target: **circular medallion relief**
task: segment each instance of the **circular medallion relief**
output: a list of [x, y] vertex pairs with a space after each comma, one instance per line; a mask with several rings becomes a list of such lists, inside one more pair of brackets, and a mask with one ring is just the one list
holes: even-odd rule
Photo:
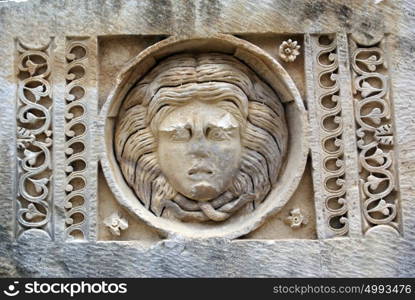
[[290, 77], [276, 61], [252, 44], [228, 35], [219, 35], [213, 38], [184, 40], [170, 38], [150, 47], [138, 55], [119, 75], [117, 84], [102, 110], [104, 153], [101, 160], [105, 176], [118, 201], [132, 213], [164, 234], [179, 234], [195, 237], [225, 237], [232, 238], [245, 234], [259, 226], [268, 215], [281, 209], [295, 190], [304, 170], [308, 148], [305, 139], [306, 119], [302, 102], [298, 92]]

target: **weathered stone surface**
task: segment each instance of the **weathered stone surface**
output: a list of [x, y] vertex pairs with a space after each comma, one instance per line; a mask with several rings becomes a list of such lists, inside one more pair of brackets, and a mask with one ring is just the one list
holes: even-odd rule
[[[69, 277], [352, 277], [415, 277], [415, 109], [412, 104], [415, 99], [414, 73], [415, 55], [415, 5], [412, 0], [392, 1], [296, 1], [286, 0], [264, 1], [223, 0], [211, 1], [51, 1], [30, 0], [0, 2], [0, 270], [0, 276]], [[266, 208], [263, 215], [251, 219], [235, 214], [236, 222], [208, 224], [215, 229], [210, 232], [198, 224], [179, 223], [180, 229], [168, 228], [145, 216], [138, 201], [120, 174], [115, 156], [107, 149], [113, 149], [113, 122], [118, 115], [117, 93], [124, 94], [134, 83], [130, 76], [137, 77], [167, 56], [186, 51], [193, 53], [214, 51], [234, 55], [247, 64], [281, 97], [287, 117], [289, 157], [276, 182], [287, 188], [281, 193], [266, 195], [264, 205], [281, 196], [279, 209]], [[42, 153], [50, 152], [51, 169], [30, 177], [31, 168], [24, 169], [17, 158], [26, 159], [29, 166], [39, 170], [43, 156], [30, 140], [49, 144], [49, 137], [52, 141]], [[39, 111], [17, 116], [28, 104], [21, 104], [24, 97], [46, 108], [44, 117]], [[363, 141], [375, 143], [374, 149], [367, 154], [359, 140], [361, 131], [367, 133]], [[39, 195], [46, 190], [47, 196], [41, 204], [26, 194]], [[365, 111], [357, 112], [358, 101], [372, 101]], [[51, 126], [38, 133], [33, 128], [47, 120]], [[44, 96], [45, 89], [36, 89], [40, 77], [51, 92]], [[18, 184], [25, 175], [36, 182]], [[386, 185], [384, 178], [389, 178], [390, 191], [382, 192]], [[290, 175], [294, 161], [302, 166]], [[375, 95], [381, 95], [381, 104], [373, 104]], [[366, 160], [376, 165], [376, 172], [365, 164]], [[321, 98], [327, 93], [335, 97], [328, 101]], [[333, 138], [333, 144], [325, 145], [326, 137]], [[358, 120], [367, 118], [370, 128]], [[135, 197], [136, 204], [131, 204], [128, 194]], [[50, 67], [50, 75], [46, 73], [44, 63]], [[192, 200], [206, 200], [202, 194]], [[364, 54], [368, 46], [372, 52]]]

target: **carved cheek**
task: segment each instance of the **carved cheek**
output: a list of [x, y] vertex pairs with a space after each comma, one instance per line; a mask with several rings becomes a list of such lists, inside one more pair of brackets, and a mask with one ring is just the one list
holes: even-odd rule
[[161, 139], [158, 146], [159, 161], [162, 169], [167, 169], [173, 168], [177, 170], [175, 167], [186, 161], [185, 157], [186, 147], [187, 143], [178, 143], [172, 142], [167, 139]]
[[241, 144], [239, 139], [218, 143], [213, 144], [211, 151], [216, 154], [212, 158], [215, 164], [219, 171], [219, 174], [222, 174], [224, 176], [233, 176], [235, 171], [239, 168], [240, 164], [241, 156]]

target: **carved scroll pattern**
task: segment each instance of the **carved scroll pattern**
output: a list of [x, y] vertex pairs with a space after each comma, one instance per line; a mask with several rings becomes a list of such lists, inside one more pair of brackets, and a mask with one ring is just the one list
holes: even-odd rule
[[49, 78], [51, 73], [50, 42], [45, 46], [38, 48], [31, 48], [17, 41], [17, 77], [18, 81], [17, 126], [17, 149], [18, 171], [18, 183], [16, 207], [16, 233], [17, 237], [25, 231], [34, 228], [45, 231], [48, 235], [52, 236], [50, 222], [52, 214], [51, 201], [52, 160], [51, 153], [52, 144], [51, 113], [53, 104]]
[[315, 43], [315, 66], [317, 74], [318, 85], [316, 89], [318, 104], [317, 110], [320, 123], [320, 139], [322, 151], [323, 189], [325, 205], [327, 210], [326, 218], [329, 230], [335, 235], [339, 236], [346, 235], [349, 227], [347, 214], [348, 208], [346, 201], [345, 173], [344, 156], [343, 129], [342, 111], [339, 93], [338, 71], [337, 40], [334, 36], [323, 35], [314, 37]]
[[86, 118], [87, 114], [86, 91], [85, 84], [88, 56], [88, 50], [85, 44], [81, 41], [74, 41], [68, 40], [66, 52], [66, 85], [65, 98], [66, 104], [65, 117], [66, 121], [65, 126], [65, 136], [66, 140], [65, 147], [66, 164], [65, 162], [66, 182], [65, 192], [66, 192], [64, 205], [65, 211], [66, 237], [69, 238], [85, 239], [87, 233], [86, 210], [86, 203], [87, 167], [88, 163], [85, 156], [87, 144], [87, 122]]
[[384, 224], [397, 229], [397, 199], [393, 152], [393, 129], [391, 119], [391, 106], [389, 98], [389, 85], [384, 53], [381, 42], [371, 47], [362, 47], [350, 39], [352, 57], [353, 85], [355, 116], [358, 128], [356, 134], [358, 139], [360, 182], [361, 195], [363, 203], [363, 212], [366, 230], [374, 226]]

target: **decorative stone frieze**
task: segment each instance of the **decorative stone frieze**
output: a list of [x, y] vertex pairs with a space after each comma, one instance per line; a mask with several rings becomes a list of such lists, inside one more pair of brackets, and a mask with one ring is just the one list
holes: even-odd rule
[[51, 115], [53, 110], [53, 101], [50, 82], [52, 38], [48, 44], [41, 47], [33, 47], [24, 44], [16, 38], [16, 49], [17, 53], [16, 72], [18, 85], [17, 98], [17, 156], [18, 164], [16, 214], [16, 238], [23, 232], [30, 229], [38, 229], [45, 232], [52, 238], [51, 221], [53, 212], [51, 187], [53, 162], [52, 157], [52, 148], [53, 140]]
[[[164, 233], [175, 232], [191, 236], [236, 236], [250, 231], [264, 221], [266, 216], [281, 209], [304, 171], [306, 148], [304, 109], [292, 79], [276, 60], [244, 41], [227, 35], [219, 35], [211, 39], [193, 40], [171, 38], [154, 45], [131, 61], [103, 108], [101, 120], [106, 121], [105, 134], [106, 155], [102, 161], [104, 171], [118, 201], [130, 211]], [[174, 50], [155, 60], [154, 56], [170, 47]], [[223, 52], [218, 43], [224, 43], [233, 50]], [[114, 165], [120, 165], [119, 173], [114, 171]], [[297, 132], [289, 143], [290, 132]], [[262, 55], [266, 61], [260, 61], [257, 55]], [[278, 83], [272, 74], [279, 74]], [[130, 86], [127, 93], [124, 86]], [[268, 67], [275, 71], [265, 71]], [[111, 110], [111, 118], [106, 115]], [[203, 231], [193, 229], [200, 227]]]
[[27, 1], [0, 1], [0, 276], [47, 277], [382, 277], [415, 277], [415, 201], [415, 85], [414, 4], [412, 0], [390, 1], [246, 1], [164, 1], [160, 6], [155, 1], [31, 0]]
[[379, 225], [387, 225], [399, 231], [399, 196], [396, 176], [393, 119], [392, 112], [393, 112], [387, 59], [385, 55], [385, 37], [379, 42], [372, 44], [358, 44], [351, 35], [350, 40], [351, 65], [353, 77], [353, 85], [355, 116], [357, 126], [356, 135], [359, 152], [359, 167], [361, 196], [364, 221], [364, 231]]
[[87, 90], [85, 86], [88, 69], [88, 60], [89, 52], [86, 43], [82, 40], [67, 39], [65, 63], [66, 61], [66, 84], [65, 99], [66, 103], [65, 110], [65, 155], [66, 159], [65, 164], [66, 181], [65, 190], [65, 200], [64, 205], [65, 213], [66, 235], [73, 237], [73, 232], [77, 233], [77, 239], [84, 239], [87, 233], [87, 214], [86, 209], [88, 201], [86, 194], [86, 189], [88, 181], [87, 172], [89, 163], [86, 155], [89, 144], [87, 140], [88, 136], [88, 116]]

